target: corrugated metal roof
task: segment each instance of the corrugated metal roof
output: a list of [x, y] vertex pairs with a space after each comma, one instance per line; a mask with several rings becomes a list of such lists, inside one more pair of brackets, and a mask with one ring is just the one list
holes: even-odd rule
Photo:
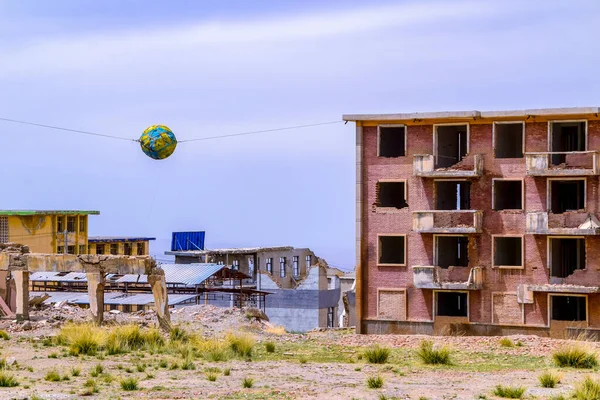
[[145, 241], [156, 240], [156, 238], [150, 237], [143, 237], [135, 236], [131, 237], [119, 236], [93, 236], [88, 238], [88, 242], [92, 243], [101, 242], [114, 242]]
[[[119, 292], [105, 292], [104, 299], [105, 304], [141, 305], [147, 305], [154, 302], [154, 298], [152, 294], [141, 293], [131, 294], [127, 294]], [[30, 292], [30, 298], [39, 297], [46, 294], [50, 296], [44, 303], [49, 304], [65, 301], [76, 304], [89, 304], [89, 298], [87, 293], [79, 292]], [[176, 305], [183, 302], [188, 301], [196, 297], [196, 295], [174, 294], [168, 294], [169, 305]]]
[[195, 256], [209, 254], [251, 254], [259, 252], [274, 251], [289, 251], [295, 248], [291, 246], [279, 246], [277, 247], [259, 247], [237, 248], [226, 248], [214, 249], [198, 250], [176, 251], [165, 251], [165, 255], [188, 256]]
[[[167, 284], [176, 284], [188, 286], [194, 286], [202, 283], [216, 273], [226, 267], [223, 265], [208, 263], [195, 263], [191, 264], [159, 264], [164, 271]], [[44, 272], [33, 272], [30, 276], [30, 281], [35, 282], [64, 282], [68, 283], [77, 282], [87, 282], [86, 274], [79, 272], [71, 272], [67, 273], [42, 271]], [[122, 275], [112, 274], [108, 274], [105, 280], [117, 283], [138, 283], [143, 284], [147, 283], [147, 275], [129, 274]]]
[[226, 267], [223, 265], [208, 263], [194, 263], [192, 264], [160, 264], [160, 267], [164, 270], [167, 283], [176, 283], [183, 284], [187, 286], [194, 286], [202, 283], [216, 273]]
[[86, 274], [81, 272], [70, 272], [66, 273], [62, 272], [43, 271], [41, 272], [34, 272], [30, 274], [30, 281], [41, 281], [64, 282], [87, 282]]

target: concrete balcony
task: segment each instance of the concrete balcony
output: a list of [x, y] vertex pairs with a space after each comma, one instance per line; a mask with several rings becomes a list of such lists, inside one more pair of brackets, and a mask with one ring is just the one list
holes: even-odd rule
[[413, 274], [413, 282], [415, 287], [421, 289], [461, 290], [480, 290], [483, 286], [483, 271], [481, 267], [468, 268], [464, 267], [454, 267], [455, 271], [459, 268], [470, 271], [467, 280], [455, 281], [449, 279], [448, 271], [434, 266], [412, 266]]
[[427, 211], [417, 211], [413, 212], [413, 231], [421, 233], [451, 233], [458, 234], [481, 233], [482, 227], [483, 212], [478, 210], [429, 210]]
[[482, 176], [483, 172], [483, 154], [476, 154], [472, 157], [467, 157], [462, 161], [448, 168], [435, 168], [435, 161], [433, 155], [425, 154], [414, 155], [413, 164], [414, 176], [433, 178], [478, 178]]
[[574, 151], [572, 152], [537, 152], [525, 153], [527, 175], [532, 176], [554, 176], [558, 177], [569, 176], [582, 176], [599, 175], [598, 158], [598, 151]]
[[593, 214], [582, 212], [568, 212], [560, 214], [550, 214], [546, 212], [528, 212], [526, 215], [526, 234], [551, 235], [600, 235], [600, 223]]

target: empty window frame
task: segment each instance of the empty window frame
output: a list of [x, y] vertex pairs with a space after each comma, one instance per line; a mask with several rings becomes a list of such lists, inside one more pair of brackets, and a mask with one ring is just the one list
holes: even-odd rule
[[248, 261], [248, 271], [250, 276], [253, 277], [254, 277], [255, 270], [254, 265], [254, 260], [251, 256], [247, 261]]
[[434, 151], [436, 168], [445, 168], [450, 167], [458, 163], [468, 154], [469, 138], [469, 124], [452, 124], [450, 125], [434, 125]]
[[77, 254], [86, 254], [86, 246], [84, 245], [79, 245], [79, 253]]
[[232, 267], [232, 269], [238, 271], [239, 269], [239, 260], [233, 260]]
[[457, 267], [467, 267], [469, 262], [468, 251], [468, 236], [436, 235], [434, 237], [434, 249], [435, 265], [445, 269], [452, 266]]
[[525, 123], [521, 122], [495, 122], [493, 126], [493, 132], [494, 142], [493, 140], [494, 154], [495, 158], [522, 158], [524, 150], [524, 137]]
[[141, 242], [137, 243], [137, 255], [139, 255], [140, 256], [145, 254], [145, 244], [144, 242]]
[[69, 246], [67, 246], [67, 253], [70, 254], [75, 254], [75, 249], [77, 248], [73, 245]]
[[80, 216], [79, 217], [79, 232], [85, 232], [86, 230], [86, 216], [82, 216], [84, 215]]
[[105, 245], [103, 244], [96, 244], [96, 254], [105, 254]]
[[467, 181], [458, 181], [440, 180], [435, 182], [436, 210], [470, 210], [470, 194], [471, 182]]
[[556, 214], [563, 213], [567, 211], [584, 211], [586, 203], [586, 178], [570, 179], [566, 180], [562, 179], [549, 178], [547, 186], [548, 188], [548, 207], [549, 211]]
[[273, 270], [272, 266], [273, 262], [273, 258], [267, 258], [266, 261], [266, 271], [270, 274], [272, 274]]
[[76, 217], [74, 216], [68, 216], [67, 219], [67, 231], [70, 232], [75, 232], [76, 230]]
[[299, 264], [299, 256], [293, 256], [293, 274], [296, 278], [297, 277], [300, 275]]
[[406, 156], [406, 126], [402, 125], [380, 125], [378, 128], [378, 157], [386, 157], [390, 158]]
[[492, 255], [493, 267], [508, 268], [524, 268], [523, 245], [523, 238], [520, 236], [492, 236], [493, 243], [492, 244]]
[[494, 210], [522, 210], [524, 199], [523, 180], [493, 179], [493, 186], [492, 205]]
[[548, 258], [550, 263], [549, 268], [551, 277], [564, 278], [570, 275], [576, 270], [585, 269], [586, 263], [586, 244], [584, 238], [562, 237], [558, 238], [549, 236], [548, 241], [549, 253]]
[[124, 255], [132, 255], [133, 245], [130, 243], [125, 243], [123, 244], [124, 248]]
[[376, 185], [376, 205], [379, 207], [392, 207], [398, 209], [408, 207], [407, 198], [406, 181], [378, 181]]
[[312, 257], [311, 255], [307, 255], [305, 259], [306, 263], [306, 270], [308, 273], [308, 269], [311, 267], [312, 263]]
[[118, 244], [116, 243], [112, 243], [114, 244], [110, 244], [110, 254], [113, 255], [117, 255], [118, 253]]
[[438, 291], [436, 294], [436, 316], [459, 317], [468, 317], [468, 294], [464, 292], [450, 292]]
[[557, 321], [587, 321], [587, 296], [576, 296], [550, 295], [551, 303], [551, 319]]
[[[587, 147], [587, 121], [553, 121], [549, 123], [549, 150], [552, 152], [560, 152], [585, 151]], [[551, 157], [551, 161], [552, 165], [558, 165], [566, 162], [566, 154], [553, 154]]]
[[378, 235], [378, 264], [381, 265], [406, 266], [406, 235]]
[[64, 246], [57, 246], [57, 253], [60, 254], [64, 254]]
[[60, 233], [64, 233], [64, 216], [57, 216], [57, 232]]
[[286, 264], [286, 258], [284, 257], [280, 257], [280, 277], [282, 278], [286, 276], [286, 268], [285, 270]]

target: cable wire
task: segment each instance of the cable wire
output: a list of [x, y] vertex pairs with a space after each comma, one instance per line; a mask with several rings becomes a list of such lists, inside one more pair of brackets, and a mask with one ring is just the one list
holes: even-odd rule
[[52, 129], [78, 133], [95, 136], [110, 138], [123, 140], [136, 142], [139, 140], [111, 135], [79, 130], [49, 125], [17, 120], [5, 118], [0, 117], [0, 120], [8, 122], [17, 123], [27, 125], [35, 126]]
[[[236, 133], [191, 139], [179, 140], [178, 143], [182, 143], [218, 139], [223, 138], [240, 136], [288, 130], [298, 129], [326, 125], [337, 124], [345, 121], [332, 121], [317, 123], [285, 127], [262, 130]], [[136, 142], [140, 140], [117, 136], [80, 130], [50, 125], [18, 120], [0, 117], [0, 121], [10, 122], [15, 123], [46, 128], [94, 136]]]
[[278, 128], [263, 130], [238, 133], [207, 137], [191, 139], [183, 140], [179, 141], [179, 143], [198, 141], [216, 139], [222, 138], [239, 136], [255, 134], [259, 133], [263, 133], [279, 131], [296, 129], [312, 127], [324, 125], [335, 124], [345, 122], [343, 121], [330, 121], [326, 122], [318, 123]]

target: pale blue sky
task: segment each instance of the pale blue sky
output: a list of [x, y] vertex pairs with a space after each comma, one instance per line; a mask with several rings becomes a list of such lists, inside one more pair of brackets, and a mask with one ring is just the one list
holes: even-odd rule
[[[598, 105], [600, 84], [597, 78], [600, 3], [596, 1], [338, 1], [168, 1], [0, 0], [0, 116], [136, 138], [148, 125], [168, 124], [180, 139], [185, 139], [341, 119], [341, 114], [477, 109], [503, 109]], [[169, 160], [158, 162], [145, 157], [134, 143], [82, 136], [0, 122], [2, 183], [0, 208], [97, 209], [102, 213], [90, 220], [91, 235], [156, 235], [151, 251], [163, 257], [172, 230], [206, 230], [208, 247], [292, 245], [311, 248], [334, 265], [352, 269], [354, 261], [354, 187], [355, 173], [354, 126], [344, 124], [183, 144]]]

